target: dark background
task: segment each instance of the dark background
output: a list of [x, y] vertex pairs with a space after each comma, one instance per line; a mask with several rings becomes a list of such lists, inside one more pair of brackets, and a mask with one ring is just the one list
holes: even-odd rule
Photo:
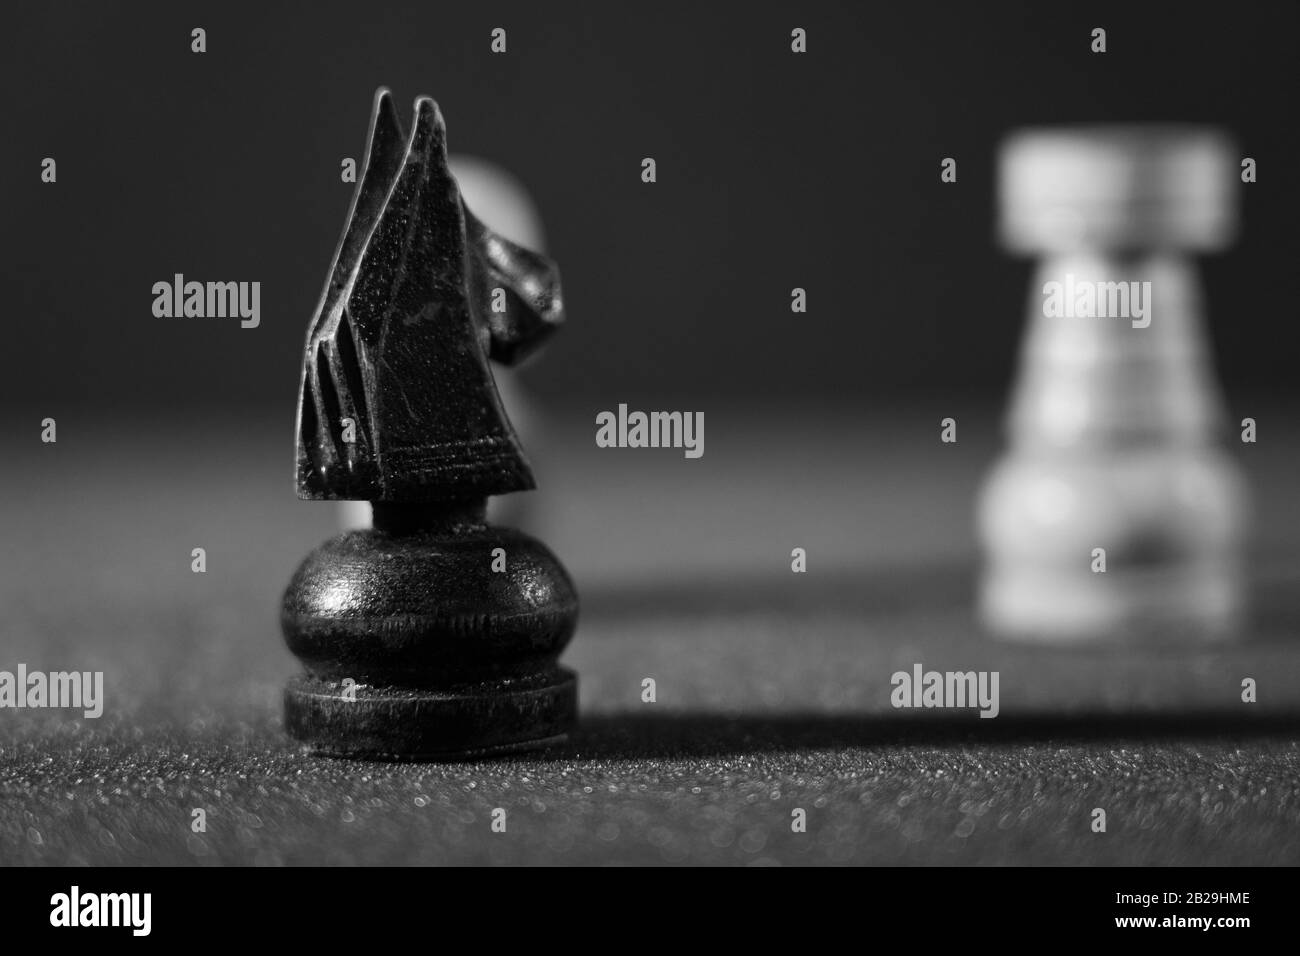
[[[655, 4], [490, 3], [184, 5], [37, 4], [12, 10], [3, 40], [6, 326], [5, 410], [28, 419], [88, 404], [110, 416], [209, 406], [213, 417], [247, 405], [291, 423], [301, 347], [354, 188], [338, 178], [342, 157], [361, 158], [373, 89], [388, 84], [405, 111], [417, 93], [433, 94], [447, 117], [451, 150], [486, 157], [512, 170], [533, 193], [564, 278], [570, 325], [524, 377], [538, 397], [586, 422], [592, 409], [831, 404], [850, 410], [886, 393], [1002, 395], [1012, 371], [1030, 265], [1004, 255], [993, 242], [995, 147], [1017, 125], [1078, 121], [1181, 120], [1224, 125], [1259, 164], [1259, 183], [1243, 187], [1244, 225], [1236, 247], [1204, 264], [1220, 370], [1230, 394], [1283, 387], [1294, 374], [1295, 331], [1277, 297], [1296, 262], [1296, 3], [1158, 4], [795, 3]], [[151, 285], [178, 272], [199, 280], [261, 280], [262, 327], [243, 331], [236, 320], [153, 318]], [[791, 287], [809, 289], [809, 313], [789, 312]], [[790, 54], [790, 29], [808, 29], [810, 53]], [[1092, 27], [1107, 27], [1109, 53], [1089, 53]], [[58, 185], [38, 181], [43, 156], [58, 160]], [[940, 183], [939, 161], [958, 158], [958, 184]], [[488, 52], [492, 27], [508, 29], [508, 53]], [[207, 29], [208, 53], [190, 53], [191, 27]], [[657, 158], [659, 183], [640, 182], [642, 157]]]

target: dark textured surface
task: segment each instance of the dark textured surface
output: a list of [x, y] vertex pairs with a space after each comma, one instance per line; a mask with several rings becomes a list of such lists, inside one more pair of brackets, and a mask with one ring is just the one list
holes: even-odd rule
[[[273, 725], [220, 721], [183, 728], [104, 728], [114, 740], [22, 746], [4, 773], [3, 847], [8, 862], [174, 863], [773, 862], [1046, 863], [1296, 863], [1300, 763], [1292, 735], [1231, 741], [1175, 740], [1152, 744], [1121, 734], [1107, 740], [1073, 740], [1059, 728], [1043, 728], [1043, 738], [989, 744], [943, 732], [880, 740], [851, 722], [817, 719], [766, 722], [683, 717], [590, 718], [572, 747], [556, 758], [459, 765], [357, 765], [289, 753]], [[1109, 808], [1110, 833], [1089, 833], [1089, 812], [1098, 805]], [[192, 807], [208, 808], [208, 833], [196, 836], [187, 829]], [[790, 833], [791, 809], [808, 810], [808, 833]], [[490, 833], [490, 813], [507, 808], [507, 833]]]
[[[21, 463], [27, 496], [7, 502], [3, 667], [104, 669], [108, 705], [98, 722], [58, 712], [0, 711], [0, 858], [9, 863], [659, 863], [1300, 863], [1300, 664], [1288, 453], [1262, 446], [1247, 463], [1263, 514], [1256, 567], [1257, 624], [1240, 644], [1220, 649], [1148, 646], [1066, 650], [990, 643], [971, 626], [968, 515], [973, 487], [991, 449], [976, 434], [937, 465], [930, 412], [889, 422], [836, 423], [821, 437], [794, 429], [778, 444], [770, 421], [744, 428], [713, 423], [716, 444], [679, 489], [681, 459], [601, 456], [586, 429], [553, 431], [541, 485], [568, 495], [538, 499], [537, 531], [571, 559], [586, 615], [564, 662], [579, 672], [582, 722], [570, 744], [545, 756], [456, 764], [349, 763], [300, 755], [280, 728], [280, 687], [297, 668], [276, 631], [277, 593], [302, 554], [328, 533], [333, 508], [295, 500], [283, 469], [283, 429], [195, 448], [167, 429], [60, 428], [60, 443]], [[999, 669], [1003, 712], [997, 720], [890, 709], [889, 674], [918, 661], [936, 669]], [[834, 439], [857, 427], [863, 455], [837, 454]], [[789, 547], [809, 546], [809, 574], [789, 574]], [[208, 573], [190, 573], [189, 548], [208, 546]], [[1259, 680], [1259, 704], [1239, 703], [1241, 677]], [[1093, 807], [1107, 809], [1109, 832], [1097, 836], [1088, 826]], [[640, 703], [642, 678], [656, 678], [658, 702]], [[191, 810], [207, 809], [207, 833], [190, 832]], [[807, 810], [807, 833], [790, 832], [792, 809]], [[507, 809], [507, 833], [491, 832], [490, 812]], [[139, 470], [102, 468], [103, 461], [147, 461]], [[774, 443], [788, 451], [752, 467]], [[77, 586], [53, 590], [55, 573]]]

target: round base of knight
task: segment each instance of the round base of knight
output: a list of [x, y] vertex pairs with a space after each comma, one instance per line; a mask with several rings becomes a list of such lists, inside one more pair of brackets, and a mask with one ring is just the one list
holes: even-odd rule
[[347, 684], [304, 675], [292, 678], [285, 690], [285, 727], [311, 753], [322, 756], [387, 761], [464, 761], [545, 749], [564, 743], [577, 718], [577, 677], [571, 670], [557, 666], [546, 672], [521, 679], [491, 681], [449, 690]]

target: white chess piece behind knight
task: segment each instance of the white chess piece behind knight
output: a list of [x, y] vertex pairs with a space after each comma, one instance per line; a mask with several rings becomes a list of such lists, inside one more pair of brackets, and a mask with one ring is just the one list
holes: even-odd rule
[[[505, 170], [485, 160], [470, 156], [451, 155], [448, 162], [456, 179], [466, 206], [491, 230], [525, 248], [544, 253], [544, 235], [538, 210], [524, 186]], [[537, 416], [530, 411], [525, 393], [518, 380], [516, 370], [493, 362], [493, 373], [504, 408], [526, 451], [537, 428]], [[487, 514], [493, 522], [511, 525], [519, 523], [520, 512], [526, 506], [521, 495], [490, 497]], [[340, 523], [345, 530], [370, 528], [372, 523], [371, 504], [365, 501], [346, 501], [340, 505]]]
[[[1227, 419], [1212, 368], [1192, 252], [1225, 248], [1235, 227], [1234, 154], [1225, 138], [1211, 130], [1176, 127], [1114, 127], [1031, 131], [1010, 138], [1001, 153], [1001, 230], [1005, 246], [1042, 257], [1031, 289], [1027, 329], [1007, 421], [1008, 450], [989, 475], [979, 501], [978, 524], [986, 561], [980, 587], [980, 612], [985, 625], [997, 635], [1040, 641], [1148, 637], [1216, 639], [1238, 634], [1244, 609], [1241, 554], [1247, 495], [1235, 463], [1217, 443]], [[1057, 289], [1093, 295], [1093, 315], [1061, 314], [1061, 299], [1047, 303]], [[1070, 313], [1087, 312], [1087, 299], [1066, 301]]]

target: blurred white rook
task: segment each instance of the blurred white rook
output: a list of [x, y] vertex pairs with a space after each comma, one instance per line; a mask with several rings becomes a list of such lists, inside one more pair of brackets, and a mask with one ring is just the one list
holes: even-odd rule
[[1232, 240], [1236, 216], [1236, 156], [1227, 138], [1213, 130], [1170, 125], [1027, 130], [1004, 143], [1000, 164], [1001, 237], [1007, 249], [1041, 257], [1030, 292], [1026, 333], [1006, 424], [1008, 448], [982, 488], [978, 519], [985, 556], [979, 607], [986, 627], [1002, 636], [1039, 641], [1158, 638], [1184, 640], [1227, 638], [1239, 632], [1243, 613], [1241, 543], [1245, 522], [1245, 491], [1235, 463], [1218, 445], [1227, 424], [1203, 325], [1201, 292], [1190, 253], [1223, 249]]

